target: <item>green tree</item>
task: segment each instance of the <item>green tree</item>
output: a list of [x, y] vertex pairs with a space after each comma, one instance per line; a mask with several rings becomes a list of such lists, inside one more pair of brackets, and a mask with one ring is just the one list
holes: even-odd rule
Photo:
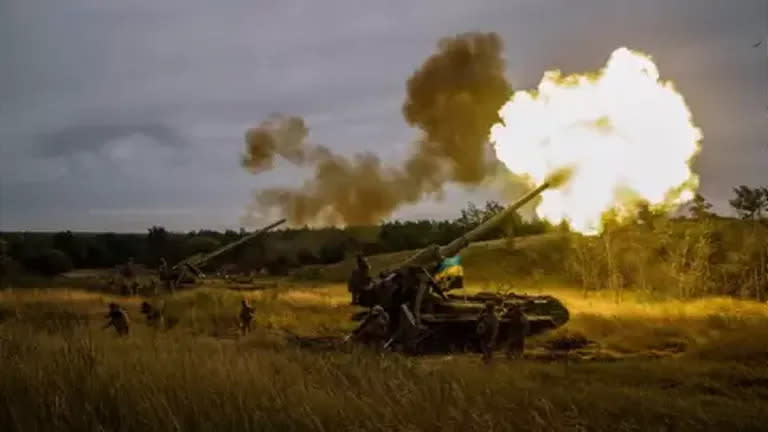
[[757, 187], [753, 188], [743, 185], [732, 189], [736, 197], [730, 200], [729, 203], [737, 212], [742, 219], [748, 220], [761, 219], [763, 211], [768, 211], [768, 187]]
[[86, 265], [87, 261], [87, 249], [82, 239], [77, 237], [70, 231], [56, 233], [53, 237], [52, 242], [53, 248], [57, 249], [67, 254], [75, 267], [82, 267]]
[[221, 243], [216, 239], [211, 237], [205, 236], [194, 236], [186, 241], [184, 248], [187, 256], [196, 255], [194, 254], [208, 253], [213, 251], [221, 246]]
[[693, 217], [697, 219], [704, 219], [708, 217], [712, 216], [711, 207], [712, 209], [712, 204], [707, 201], [705, 197], [700, 194], [696, 194], [690, 206], [690, 212]]
[[72, 263], [68, 255], [57, 249], [45, 249], [25, 260], [24, 265], [28, 270], [42, 275], [51, 277], [68, 271], [72, 269]]
[[170, 244], [169, 235], [165, 228], [161, 226], [152, 226], [148, 231], [146, 239], [148, 250], [148, 262], [152, 265], [158, 265], [161, 257], [166, 257], [168, 255]]
[[10, 273], [12, 264], [12, 260], [9, 254], [9, 249], [7, 243], [4, 239], [0, 239], [0, 288], [4, 287], [7, 279]]

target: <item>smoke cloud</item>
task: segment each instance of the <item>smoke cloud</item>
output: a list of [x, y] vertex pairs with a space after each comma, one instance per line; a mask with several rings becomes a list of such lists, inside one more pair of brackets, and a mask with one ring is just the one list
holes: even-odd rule
[[296, 164], [300, 164], [304, 162], [305, 155], [304, 142], [308, 134], [308, 130], [303, 119], [298, 117], [288, 117], [277, 114], [273, 114], [265, 120], [257, 127], [248, 130], [245, 135], [246, 151], [242, 158], [242, 165], [247, 169], [256, 174], [273, 168], [275, 156], [278, 155]]
[[402, 110], [405, 121], [421, 130], [422, 136], [414, 143], [411, 155], [400, 166], [384, 165], [374, 153], [360, 153], [349, 157], [336, 154], [325, 147], [309, 144], [306, 139], [309, 131], [300, 117], [274, 115], [246, 133], [246, 152], [242, 158], [243, 166], [255, 173], [273, 168], [275, 157], [280, 156], [297, 165], [312, 166], [314, 175], [299, 188], [277, 188], [258, 191], [245, 219], [274, 208], [293, 224], [317, 223], [355, 225], [373, 224], [390, 215], [402, 205], [415, 203], [427, 197], [441, 198], [444, 185], [449, 181], [471, 187], [498, 175], [500, 165], [488, 140], [491, 127], [500, 120], [499, 111], [511, 94], [511, 87], [504, 76], [505, 64], [502, 54], [502, 42], [496, 33], [467, 33], [439, 40], [437, 51], [407, 80], [407, 96]]

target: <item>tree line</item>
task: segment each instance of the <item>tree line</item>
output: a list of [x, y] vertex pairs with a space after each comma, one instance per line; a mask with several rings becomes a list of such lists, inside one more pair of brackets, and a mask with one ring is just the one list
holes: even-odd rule
[[[353, 254], [361, 253], [367, 255], [422, 248], [431, 244], [446, 244], [501, 211], [504, 207], [496, 201], [487, 201], [482, 207], [470, 202], [461, 212], [459, 217], [452, 220], [389, 221], [376, 226], [363, 226], [343, 228], [301, 228], [285, 229], [269, 232], [230, 251], [211, 262], [209, 268], [224, 268], [233, 272], [247, 272], [265, 269], [272, 274], [282, 274], [298, 266], [336, 263]], [[125, 263], [131, 258], [135, 263], [155, 268], [163, 257], [170, 265], [193, 255], [211, 252], [248, 234], [244, 229], [223, 231], [201, 230], [184, 233], [172, 232], [160, 226], [152, 226], [143, 234], [100, 233], [96, 234], [65, 231], [54, 233], [0, 232], [0, 278], [29, 273], [51, 276], [74, 269], [109, 268]], [[748, 221], [765, 221], [768, 211], [768, 187], [739, 186], [733, 189], [734, 196], [729, 202], [741, 219]], [[482, 240], [496, 239], [512, 235], [519, 236], [544, 233], [555, 228], [545, 221], [536, 219], [526, 220], [513, 213], [502, 226], [486, 234]], [[697, 195], [689, 206], [690, 217], [701, 219], [712, 217], [711, 206], [703, 196]], [[638, 213], [638, 220], [659, 218], [646, 210]]]
[[[449, 242], [502, 210], [503, 206], [495, 201], [487, 201], [483, 207], [470, 202], [462, 211], [457, 219], [449, 220], [388, 221], [376, 226], [363, 226], [343, 228], [293, 228], [268, 232], [231, 250], [210, 263], [210, 268], [227, 268], [234, 272], [246, 272], [264, 269], [273, 274], [281, 274], [297, 266], [335, 263], [352, 254], [362, 253], [366, 255], [421, 248], [433, 243], [442, 244]], [[172, 232], [161, 226], [152, 226], [145, 234], [105, 233], [79, 233], [68, 231], [52, 233], [10, 232], [0, 233], [0, 277], [26, 273], [52, 276], [74, 269], [109, 268], [131, 261], [148, 267], [156, 267], [162, 258], [171, 264], [194, 255], [212, 252], [249, 234], [244, 229], [220, 231], [201, 230], [184, 233]], [[500, 238], [513, 232], [518, 235], [542, 233], [550, 229], [550, 225], [540, 220], [525, 220], [515, 213], [498, 229], [487, 234], [484, 239]]]

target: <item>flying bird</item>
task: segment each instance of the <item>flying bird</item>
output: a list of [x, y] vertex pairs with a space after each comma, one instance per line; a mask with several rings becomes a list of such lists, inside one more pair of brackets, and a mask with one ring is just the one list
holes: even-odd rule
[[759, 41], [753, 45], [753, 48], [756, 48], [762, 45], [763, 41], [764, 40], [761, 40]]

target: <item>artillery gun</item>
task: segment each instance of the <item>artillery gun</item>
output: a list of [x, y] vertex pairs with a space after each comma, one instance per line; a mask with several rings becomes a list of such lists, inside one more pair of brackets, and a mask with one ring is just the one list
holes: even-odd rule
[[[476, 319], [486, 302], [492, 301], [499, 305], [502, 311], [498, 337], [502, 340], [507, 337], [512, 322], [506, 312], [516, 304], [527, 318], [530, 325], [530, 334], [538, 334], [564, 325], [569, 320], [569, 313], [566, 307], [554, 297], [545, 295], [526, 295], [483, 292], [472, 295], [455, 295], [446, 293], [448, 288], [435, 281], [431, 273], [444, 258], [456, 256], [465, 247], [502, 223], [507, 217], [558, 181], [553, 179], [540, 185], [488, 220], [443, 247], [432, 245], [419, 251], [392, 269], [382, 272], [376, 279], [370, 280], [356, 293], [353, 289], [353, 304], [371, 308], [378, 305], [386, 310], [390, 318], [388, 345], [396, 344], [413, 354], [439, 353], [462, 351], [479, 351], [480, 347], [476, 332]], [[351, 276], [350, 282], [360, 279], [359, 270]], [[352, 319], [362, 319], [361, 313]]]
[[215, 258], [233, 249], [238, 246], [247, 242], [285, 223], [285, 218], [271, 224], [237, 240], [229, 243], [207, 254], [197, 254], [189, 257], [168, 268], [164, 261], [159, 270], [159, 278], [168, 284], [174, 289], [182, 284], [187, 284], [194, 283], [199, 279], [205, 278], [205, 274], [201, 270], [201, 268]]

